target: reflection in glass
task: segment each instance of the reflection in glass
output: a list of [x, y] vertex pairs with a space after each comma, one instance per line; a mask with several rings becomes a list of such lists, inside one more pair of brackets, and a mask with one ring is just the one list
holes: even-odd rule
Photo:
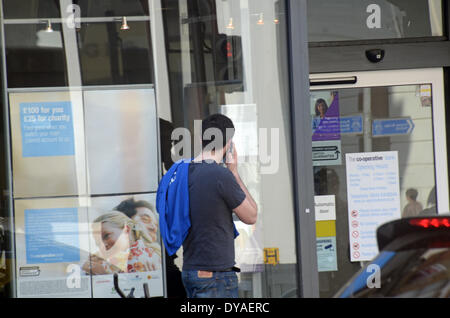
[[105, 0], [101, 1], [81, 0], [76, 0], [72, 2], [79, 6], [83, 17], [94, 17], [117, 16], [148, 16], [149, 14], [148, 1], [144, 0], [129, 0], [125, 1], [121, 0]]
[[66, 64], [61, 25], [60, 23], [51, 23], [53, 32], [46, 32], [48, 24], [48, 20], [44, 20], [39, 24], [5, 24], [6, 57], [8, 82], [9, 88], [22, 87], [40, 87], [63, 86], [67, 85]]
[[413, 1], [395, 0], [343, 0], [339, 1], [319, 0], [308, 0], [308, 20], [309, 42], [368, 40], [377, 39], [395, 39], [439, 36], [443, 35], [442, 0], [417, 0]]
[[[196, 1], [161, 0], [163, 14], [171, 107], [169, 120], [174, 127], [187, 127], [194, 137], [194, 121], [215, 113], [225, 114], [233, 120], [236, 130], [234, 140], [239, 158], [239, 174], [258, 205], [259, 217], [255, 226], [248, 226], [235, 219], [235, 224], [241, 234], [235, 241], [235, 254], [237, 266], [241, 268], [239, 291], [240, 297], [291, 297], [297, 295], [296, 275], [297, 263], [295, 248], [295, 229], [290, 157], [288, 79], [287, 72], [286, 11], [284, 1], [268, 0], [252, 0], [243, 2], [238, 0]], [[272, 138], [272, 129], [278, 131], [279, 149], [275, 157], [279, 158], [278, 166], [270, 173], [263, 173], [271, 161], [262, 163], [260, 151], [264, 147], [269, 148], [261, 142], [260, 137]], [[264, 264], [263, 251], [264, 246], [279, 247], [280, 261], [276, 266]]]
[[9, 0], [3, 0], [3, 10], [5, 19], [22, 19], [45, 18], [61, 18], [60, 7], [60, 1], [48, 0], [29, 0], [25, 1]]
[[150, 31], [148, 21], [138, 22], [128, 22], [129, 29], [125, 30], [121, 30], [122, 22], [120, 19], [118, 22], [104, 23], [82, 23], [81, 28], [78, 34], [80, 62], [83, 84], [88, 85], [136, 84], [153, 83], [153, 75], [151, 42]]
[[399, 298], [450, 298], [449, 282], [450, 270], [450, 252], [449, 248], [426, 248], [421, 248], [402, 250], [394, 252], [390, 251], [383, 251], [371, 264], [377, 264], [381, 268], [380, 272], [381, 274], [379, 288], [369, 288], [365, 283], [370, 272], [366, 271], [366, 268], [362, 269], [355, 277], [352, 282], [343, 287], [339, 293], [339, 297], [376, 298], [382, 297]]

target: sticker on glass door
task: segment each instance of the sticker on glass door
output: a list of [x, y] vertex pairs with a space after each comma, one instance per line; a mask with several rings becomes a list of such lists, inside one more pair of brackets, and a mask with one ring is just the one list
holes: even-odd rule
[[342, 162], [341, 157], [341, 131], [339, 107], [339, 97], [338, 92], [334, 91], [330, 92], [321, 92], [314, 94], [311, 98], [312, 128], [312, 150], [313, 164], [314, 166], [335, 165], [341, 165]]

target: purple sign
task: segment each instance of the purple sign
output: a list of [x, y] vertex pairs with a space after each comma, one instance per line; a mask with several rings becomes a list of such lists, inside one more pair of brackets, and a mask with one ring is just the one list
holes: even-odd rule
[[324, 99], [319, 99], [316, 101], [315, 110], [318, 117], [313, 120], [313, 130], [312, 141], [341, 140], [340, 127], [339, 98], [338, 92], [333, 92], [333, 97], [329, 107]]

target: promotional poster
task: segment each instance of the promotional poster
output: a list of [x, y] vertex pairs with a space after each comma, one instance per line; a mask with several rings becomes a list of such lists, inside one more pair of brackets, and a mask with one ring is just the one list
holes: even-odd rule
[[51, 199], [16, 200], [16, 240], [18, 248], [17, 265], [19, 297], [65, 297], [102, 298], [119, 297], [114, 288], [113, 281], [113, 273], [119, 273], [119, 287], [127, 294], [135, 287], [134, 297], [144, 297], [143, 283], [147, 283], [151, 297], [163, 296], [161, 243], [158, 228], [158, 216], [154, 208], [155, 194], [132, 195], [99, 197], [81, 200], [67, 198]]

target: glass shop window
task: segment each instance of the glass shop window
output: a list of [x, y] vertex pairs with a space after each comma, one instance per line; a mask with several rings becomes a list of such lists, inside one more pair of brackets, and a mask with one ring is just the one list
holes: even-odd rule
[[347, 41], [362, 40], [389, 39], [421, 38], [430, 37], [443, 37], [442, 0], [436, 0], [342, 0], [337, 1], [321, 0], [307, 0], [308, 18], [309, 42]]

